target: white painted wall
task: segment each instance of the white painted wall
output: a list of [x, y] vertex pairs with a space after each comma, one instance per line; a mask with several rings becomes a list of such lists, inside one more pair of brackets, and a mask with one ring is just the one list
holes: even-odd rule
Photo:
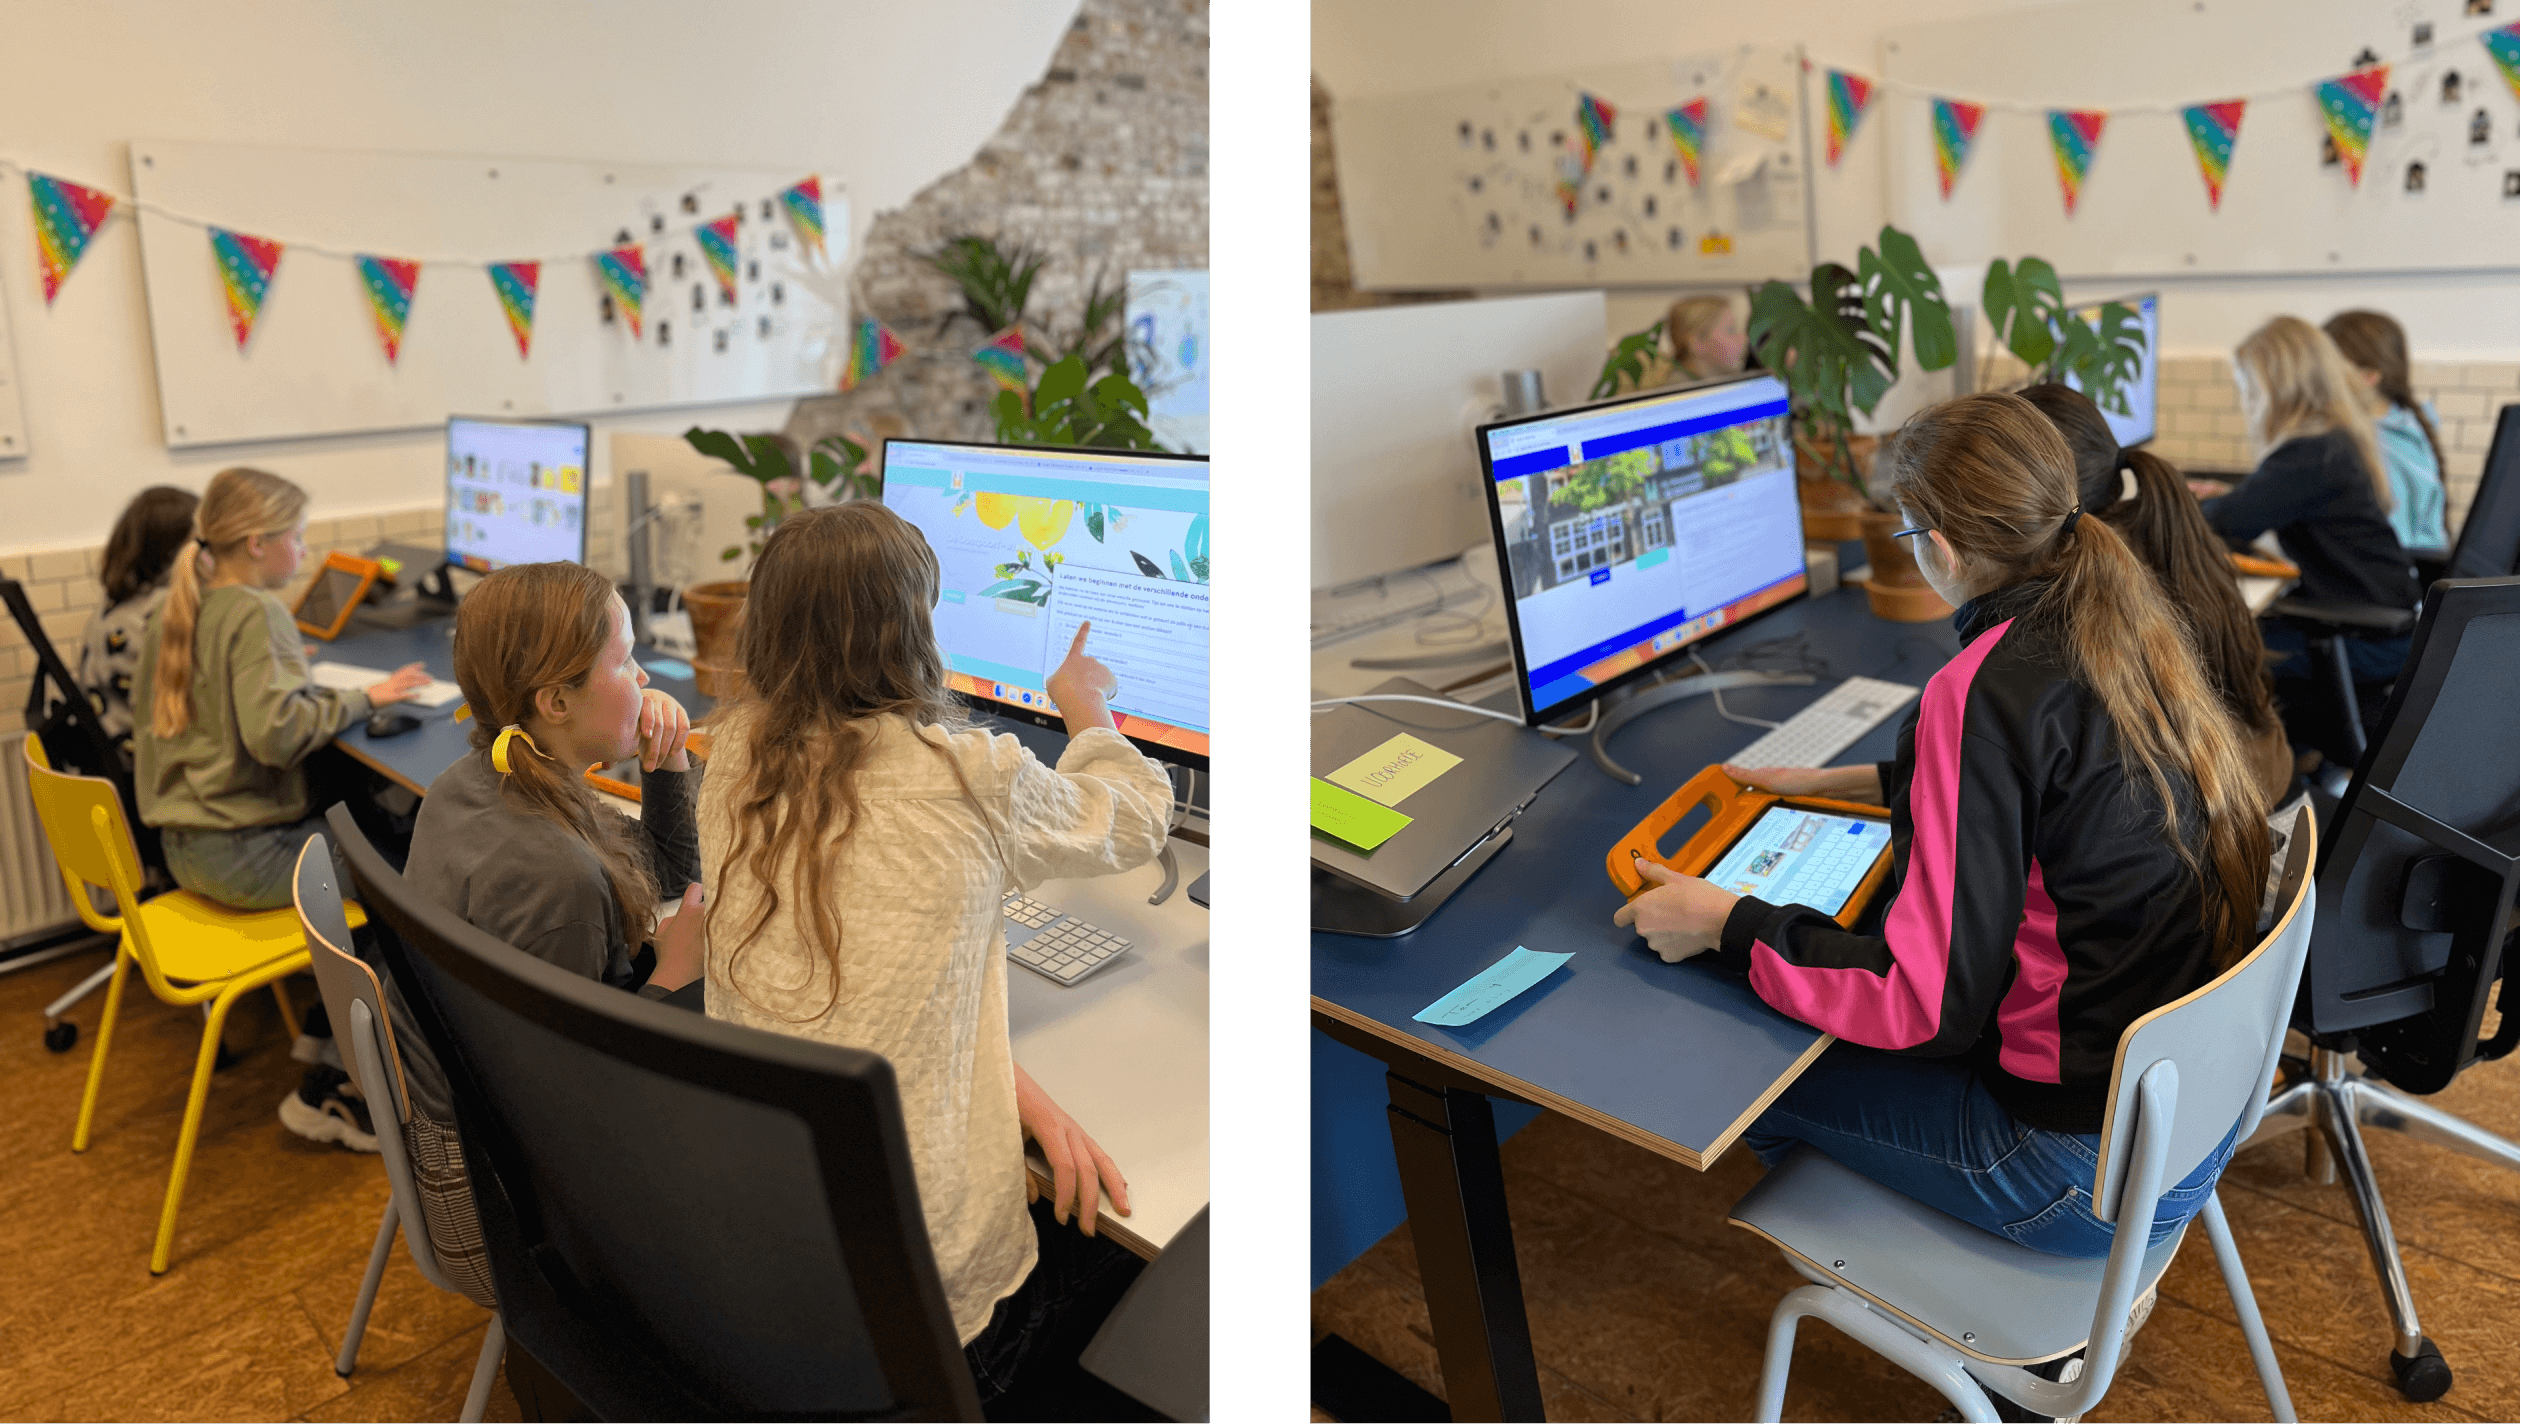
[[[11, 0], [0, 20], [0, 155], [54, 175], [128, 192], [127, 141], [138, 136], [399, 151], [794, 167], [849, 186], [853, 250], [870, 219], [971, 158], [1025, 87], [1038, 80], [1075, 6], [1062, 0], [1009, 4], [980, 0], [719, 0], [706, 6], [658, 0], [446, 0], [393, 8], [312, 0], [224, 0], [212, 6], [137, 0]], [[162, 446], [135, 228], [119, 216], [102, 231], [52, 309], [44, 307], [22, 183], [0, 180], [0, 291], [11, 308], [32, 456], [0, 462], [0, 553], [100, 542], [131, 493], [161, 481], [198, 489], [220, 467], [250, 461], [305, 485], [319, 518], [407, 508], [441, 496], [440, 438], [431, 433], [264, 443], [174, 454]], [[692, 422], [766, 430], [785, 423], [787, 401], [599, 421], [597, 477], [602, 479], [611, 430], [677, 432]]]

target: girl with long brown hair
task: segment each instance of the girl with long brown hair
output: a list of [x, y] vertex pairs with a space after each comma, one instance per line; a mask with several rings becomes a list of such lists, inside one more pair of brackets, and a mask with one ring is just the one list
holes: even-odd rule
[[[1105, 702], [1113, 675], [1085, 652], [1086, 626], [1046, 684], [1071, 736], [1056, 768], [1043, 766], [1011, 736], [973, 729], [949, 695], [933, 622], [940, 566], [918, 529], [875, 502], [860, 500], [783, 519], [754, 565], [739, 646], [744, 686], [713, 718], [713, 770], [701, 794], [700, 833], [710, 884], [707, 1008], [713, 1018], [880, 1052], [893, 1062], [938, 1273], [983, 1397], [1066, 1368], [1134, 1273], [1134, 1258], [1092, 1235], [1103, 1191], [1127, 1215], [1127, 1185], [1107, 1155], [1011, 1060], [1001, 897], [1048, 880], [1122, 871], [1155, 859], [1167, 833], [1170, 781], [1118, 733]], [[1039, 1142], [1055, 1176], [1053, 1194], [1028, 1214], [1022, 1139]]]
[[176, 556], [190, 540], [199, 498], [187, 490], [163, 485], [146, 488], [129, 503], [118, 518], [102, 553], [100, 577], [106, 606], [91, 619], [83, 635], [75, 675], [105, 731], [129, 768], [136, 763], [134, 707], [136, 679], [148, 622], [166, 598]]
[[[1983, 393], [1942, 404], [1910, 420], [1878, 458], [1927, 578], [1957, 609], [1962, 652], [1931, 679], [1888, 764], [1834, 769], [1728, 768], [1738, 781], [1781, 793], [1834, 795], [1890, 807], [1894, 866], [1879, 923], [1851, 932], [1808, 908], [1774, 905], [1647, 865], [1658, 885], [1617, 913], [1669, 961], [1712, 950], [1773, 1007], [1842, 1038], [1744, 1134], [1771, 1164], [1801, 1141], [1917, 1199], [2039, 1251], [2084, 1258], [2107, 1254], [2113, 1229], [2093, 1215], [2088, 1197], [2117, 1039], [2136, 1018], [2205, 984], [2254, 945], [2269, 834], [2238, 731], [2156, 581], [2113, 527], [2082, 508], [2073, 456], [2055, 426], [2018, 395]], [[2158, 1203], [2150, 1239], [2160, 1241], [2200, 1207], [2236, 1142], [2231, 1134], [2201, 1162], [2172, 1164], [2180, 1178]]]
[[2417, 401], [2411, 386], [2406, 337], [2397, 321], [2378, 311], [2350, 310], [2331, 317], [2322, 327], [2367, 390], [2379, 453], [2386, 467], [2392, 498], [2390, 521], [2394, 532], [2411, 557], [2440, 559], [2447, 553], [2445, 468], [2436, 426], [2430, 412]]

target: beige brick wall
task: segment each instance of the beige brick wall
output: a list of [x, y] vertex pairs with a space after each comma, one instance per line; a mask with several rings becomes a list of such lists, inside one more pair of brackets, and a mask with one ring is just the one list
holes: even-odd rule
[[[2161, 365], [2156, 440], [2148, 447], [2181, 468], [2226, 471], [2247, 470], [2252, 463], [2249, 439], [2228, 357], [2218, 354], [2198, 356], [2167, 355]], [[2445, 459], [2450, 531], [2456, 534], [2480, 479], [2498, 411], [2505, 404], [2521, 401], [2521, 362], [2448, 362], [2419, 360], [2410, 374], [2418, 397], [2433, 404]], [[2027, 368], [2006, 354], [1982, 365], [1981, 386], [1990, 389], [2009, 389], [2027, 378]]]
[[[91, 617], [100, 611], [103, 599], [100, 577], [102, 544], [0, 557], [0, 576], [21, 580], [53, 646], [75, 676], [80, 640]], [[387, 539], [432, 548], [442, 545], [443, 506], [432, 505], [409, 510], [309, 520], [306, 536], [308, 554], [299, 576], [280, 596], [292, 606], [329, 552], [361, 553]], [[24, 705], [37, 661], [13, 619], [0, 615], [0, 710], [13, 717]]]

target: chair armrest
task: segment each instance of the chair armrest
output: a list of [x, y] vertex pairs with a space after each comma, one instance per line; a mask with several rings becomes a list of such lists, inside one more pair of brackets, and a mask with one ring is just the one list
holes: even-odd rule
[[2269, 614], [2307, 623], [2327, 625], [2340, 632], [2376, 632], [2390, 634], [2412, 631], [2418, 617], [2417, 611], [2357, 602], [2283, 598], [2270, 605]]

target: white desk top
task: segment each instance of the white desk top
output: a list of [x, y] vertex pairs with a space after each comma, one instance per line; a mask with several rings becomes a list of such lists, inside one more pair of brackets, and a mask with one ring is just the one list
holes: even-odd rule
[[1116, 876], [1050, 882], [1031, 890], [1030, 897], [1134, 942], [1128, 954], [1077, 986], [1065, 988], [1009, 962], [1009, 1023], [1016, 1061], [1114, 1159], [1130, 1186], [1133, 1215], [1112, 1216], [1107, 1197], [1097, 1230], [1150, 1259], [1209, 1202], [1209, 912], [1189, 900], [1186, 887], [1209, 867], [1207, 848], [1174, 840], [1181, 882], [1163, 906], [1145, 903], [1163, 879], [1157, 864]]

